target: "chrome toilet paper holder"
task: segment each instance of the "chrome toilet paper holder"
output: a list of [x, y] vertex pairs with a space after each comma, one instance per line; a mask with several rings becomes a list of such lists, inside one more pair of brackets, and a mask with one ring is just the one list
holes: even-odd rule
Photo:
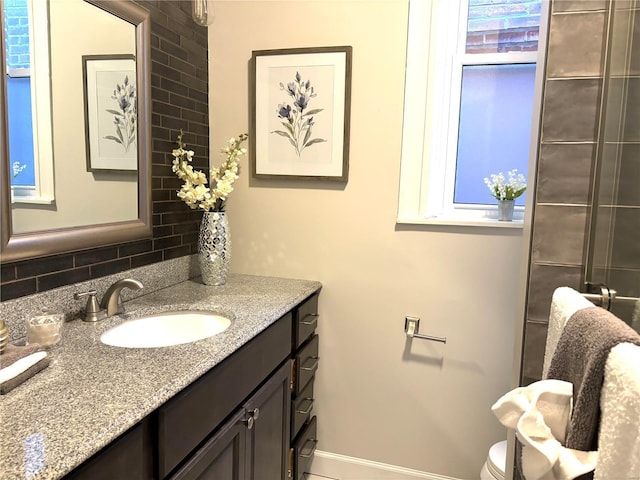
[[416, 338], [443, 343], [447, 341], [446, 337], [440, 337], [428, 335], [424, 335], [419, 333], [419, 329], [420, 317], [406, 316], [404, 329], [406, 334], [408, 338]]

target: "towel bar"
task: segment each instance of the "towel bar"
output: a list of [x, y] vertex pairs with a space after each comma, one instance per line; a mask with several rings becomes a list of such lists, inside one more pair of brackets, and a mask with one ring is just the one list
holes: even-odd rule
[[444, 343], [447, 341], [446, 337], [439, 337], [428, 335], [418, 334], [420, 318], [416, 317], [407, 316], [405, 319], [405, 332], [408, 338], [416, 338], [439, 342]]
[[596, 305], [610, 311], [615, 301], [640, 301], [640, 298], [630, 297], [618, 296], [616, 290], [607, 287], [603, 285], [599, 285], [600, 293], [582, 293], [582, 296]]

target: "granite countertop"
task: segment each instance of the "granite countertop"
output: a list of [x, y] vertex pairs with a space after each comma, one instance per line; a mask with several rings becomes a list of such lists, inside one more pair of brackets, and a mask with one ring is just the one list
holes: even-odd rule
[[[0, 398], [0, 479], [53, 479], [63, 476], [112, 441], [250, 340], [311, 294], [321, 288], [321, 283], [313, 281], [231, 274], [224, 286], [204, 286], [197, 278], [140, 297], [125, 304], [125, 313], [96, 323], [74, 320], [63, 325], [61, 342], [49, 350], [50, 366]], [[235, 317], [228, 329], [214, 337], [188, 344], [160, 348], [134, 349], [106, 346], [99, 341], [101, 334], [116, 325], [139, 316], [178, 309], [209, 309], [232, 313]]]

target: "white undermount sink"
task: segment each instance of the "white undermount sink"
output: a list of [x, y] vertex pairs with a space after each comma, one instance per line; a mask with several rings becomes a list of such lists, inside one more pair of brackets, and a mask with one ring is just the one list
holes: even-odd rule
[[207, 311], [183, 310], [149, 315], [133, 320], [127, 321], [103, 333], [100, 338], [101, 342], [111, 346], [131, 348], [150, 348], [171, 346], [189, 343], [211, 337], [224, 331], [230, 326], [231, 320], [225, 315]]

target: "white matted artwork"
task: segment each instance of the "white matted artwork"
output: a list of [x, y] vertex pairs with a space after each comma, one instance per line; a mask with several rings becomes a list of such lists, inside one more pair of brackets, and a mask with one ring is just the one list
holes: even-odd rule
[[252, 175], [258, 178], [298, 178], [348, 181], [349, 128], [351, 80], [351, 62], [352, 46], [253, 51], [252, 57], [252, 119], [250, 139], [252, 144], [250, 148]]
[[94, 55], [83, 57], [86, 150], [87, 154], [87, 170], [91, 172], [104, 171], [135, 171], [138, 167], [137, 124], [136, 64], [134, 55]]

